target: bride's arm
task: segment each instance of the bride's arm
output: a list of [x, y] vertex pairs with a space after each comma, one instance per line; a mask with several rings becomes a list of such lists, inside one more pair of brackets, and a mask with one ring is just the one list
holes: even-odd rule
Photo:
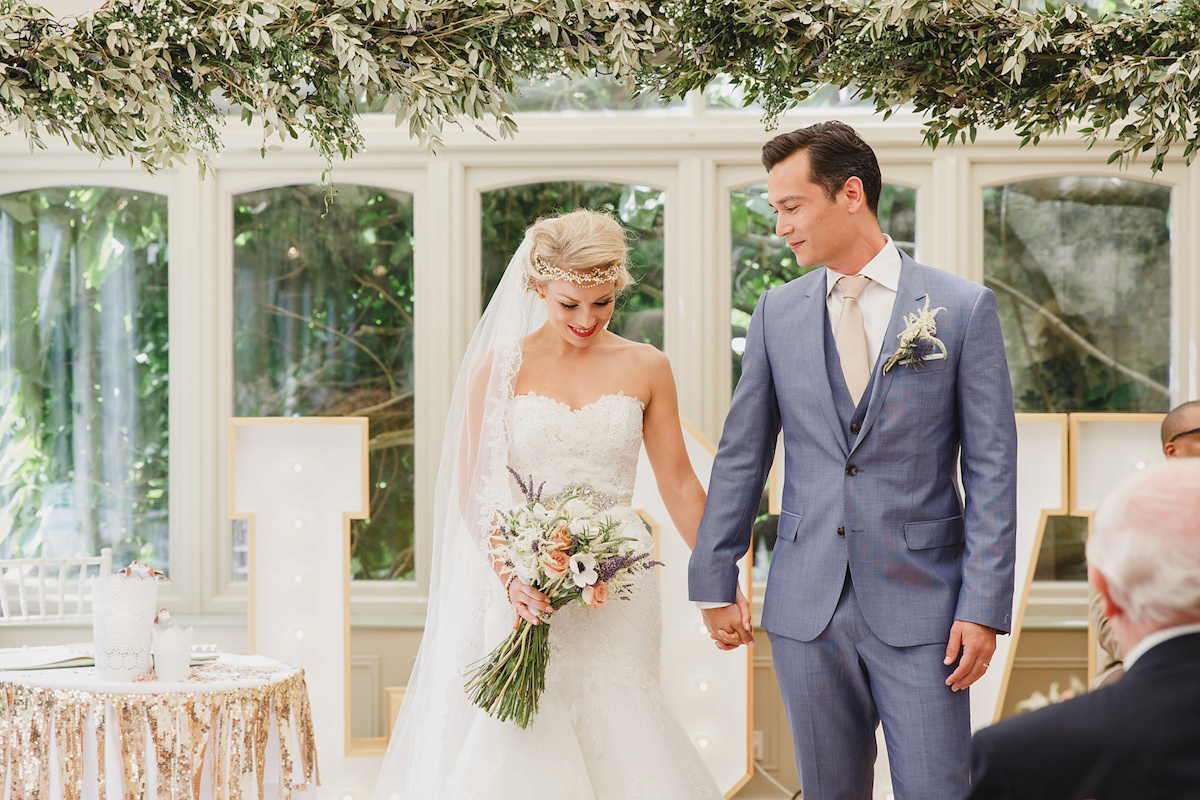
[[[643, 439], [660, 494], [672, 520], [690, 550], [694, 549], [697, 532], [703, 513], [706, 496], [687, 455], [678, 409], [677, 391], [668, 360], [661, 352], [654, 350], [646, 365], [651, 394], [643, 420]], [[740, 622], [743, 630], [742, 636], [716, 642], [720, 649], [734, 649], [738, 641], [752, 642], [752, 616], [749, 601], [738, 587], [734, 607], [726, 611]]]
[[657, 487], [672, 520], [690, 550], [694, 548], [697, 531], [703, 512], [706, 495], [691, 465], [684, 442], [678, 410], [677, 391], [668, 360], [661, 352], [655, 350], [644, 357], [643, 369], [650, 385], [650, 397], [646, 405], [643, 423], [643, 436], [645, 448], [655, 476]]

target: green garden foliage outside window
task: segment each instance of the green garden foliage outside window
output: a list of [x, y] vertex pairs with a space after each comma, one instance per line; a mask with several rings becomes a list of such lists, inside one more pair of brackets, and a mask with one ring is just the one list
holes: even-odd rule
[[1018, 182], [984, 190], [984, 283], [996, 293], [1018, 412], [1155, 412], [1167, 410], [1170, 355], [1170, 189], [1150, 183], [1110, 177], [1071, 176]]
[[113, 547], [115, 564], [137, 559], [163, 569], [168, 567], [168, 305], [167, 198], [132, 190], [98, 187], [42, 188], [0, 196], [0, 557], [97, 555], [102, 547]]
[[[413, 578], [414, 371], [413, 204], [409, 193], [340, 183], [335, 201], [326, 209], [326, 192], [321, 186], [289, 186], [241, 194], [234, 199], [234, 413], [239, 416], [366, 416], [369, 420], [370, 517], [351, 523], [352, 578], [374, 580]], [[235, 577], [239, 577], [238, 541], [235, 527]]]

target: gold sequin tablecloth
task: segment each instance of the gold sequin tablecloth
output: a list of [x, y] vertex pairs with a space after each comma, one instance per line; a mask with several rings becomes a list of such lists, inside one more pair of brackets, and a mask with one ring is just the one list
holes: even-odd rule
[[251, 800], [288, 800], [293, 790], [319, 783], [309, 700], [302, 670], [260, 657], [222, 655], [217, 661], [192, 667], [188, 682], [112, 683], [95, 679], [92, 668], [0, 672], [0, 797], [4, 800]]

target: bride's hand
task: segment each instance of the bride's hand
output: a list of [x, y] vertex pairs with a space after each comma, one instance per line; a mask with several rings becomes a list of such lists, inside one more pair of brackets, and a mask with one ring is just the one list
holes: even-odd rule
[[509, 585], [508, 590], [508, 600], [515, 608], [517, 617], [514, 621], [514, 629], [518, 626], [519, 620], [523, 618], [532, 625], [538, 625], [543, 620], [537, 615], [541, 614], [548, 615], [553, 613], [553, 608], [544, 594], [518, 579], [513, 579]]

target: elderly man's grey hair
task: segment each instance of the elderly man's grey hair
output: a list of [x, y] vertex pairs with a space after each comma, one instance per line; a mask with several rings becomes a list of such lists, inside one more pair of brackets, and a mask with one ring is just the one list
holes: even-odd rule
[[1138, 474], [1121, 485], [1108, 499], [1097, 513], [1086, 550], [1089, 564], [1102, 574], [1109, 585], [1113, 599], [1132, 619], [1159, 627], [1200, 621], [1200, 459], [1173, 459]]

